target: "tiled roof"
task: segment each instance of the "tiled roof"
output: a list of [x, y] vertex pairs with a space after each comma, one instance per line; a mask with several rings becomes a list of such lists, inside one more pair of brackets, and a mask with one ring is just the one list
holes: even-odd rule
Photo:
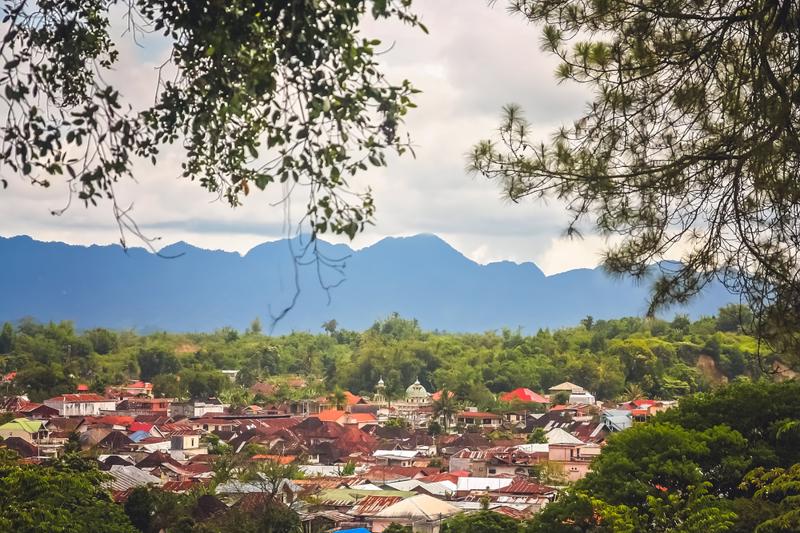
[[344, 410], [327, 409], [329, 410], [324, 410], [313, 416], [324, 422], [335, 422], [347, 414]]
[[93, 393], [89, 393], [85, 394], [65, 394], [51, 398], [45, 401], [54, 402], [77, 403], [106, 402], [114, 402], [115, 400], [103, 397], [103, 396]]
[[353, 405], [357, 404], [363, 400], [362, 397], [358, 396], [354, 394], [349, 391], [344, 391], [344, 395], [346, 400], [347, 405]]
[[104, 415], [106, 416], [92, 417], [85, 417], [84, 422], [88, 425], [111, 425], [127, 427], [134, 423], [134, 418], [130, 416], [114, 415]]

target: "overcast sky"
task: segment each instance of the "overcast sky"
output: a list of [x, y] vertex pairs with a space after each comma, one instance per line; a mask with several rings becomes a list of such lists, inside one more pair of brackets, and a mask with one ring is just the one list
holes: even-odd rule
[[[385, 22], [364, 24], [363, 34], [395, 45], [381, 57], [390, 80], [410, 79], [422, 92], [407, 123], [416, 147], [417, 158], [392, 159], [388, 168], [371, 171], [362, 180], [372, 186], [377, 204], [377, 224], [350, 244], [359, 249], [387, 236], [436, 233], [470, 258], [482, 263], [500, 260], [535, 261], [547, 274], [597, 264], [600, 238], [590, 236], [580, 242], [561, 238], [566, 218], [560, 205], [537, 202], [513, 204], [503, 200], [495, 185], [465, 172], [465, 155], [474, 143], [491, 135], [498, 124], [503, 104], [520, 103], [539, 134], [546, 139], [561, 123], [569, 123], [583, 111], [589, 96], [585, 88], [555, 83], [555, 61], [539, 50], [540, 31], [524, 20], [507, 14], [502, 1], [489, 8], [485, 0], [417, 0], [414, 6], [431, 32], [427, 34]], [[252, 195], [243, 208], [231, 209], [191, 182], [179, 179], [180, 152], [166, 149], [156, 167], [144, 164], [135, 167], [137, 182], [120, 187], [121, 196], [134, 205], [135, 218], [149, 235], [160, 236], [165, 244], [181, 240], [203, 247], [245, 252], [256, 244], [284, 236], [282, 208], [269, 206], [275, 197]], [[66, 197], [63, 186], [42, 190], [13, 179], [8, 190], [0, 192], [0, 235], [27, 234], [42, 240], [57, 240], [79, 244], [119, 242], [118, 230], [107, 205], [87, 210], [76, 204], [60, 218], [49, 215], [52, 209], [61, 207]], [[133, 102], [152, 101], [156, 78], [153, 66], [163, 60], [163, 50], [155, 43], [145, 40], [146, 48], [138, 49], [125, 37], [121, 46], [122, 61], [112, 79]]]

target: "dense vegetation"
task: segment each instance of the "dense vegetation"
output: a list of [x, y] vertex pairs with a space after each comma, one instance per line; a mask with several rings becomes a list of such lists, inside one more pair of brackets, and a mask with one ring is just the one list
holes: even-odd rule
[[303, 394], [322, 394], [338, 388], [369, 394], [382, 376], [390, 395], [397, 397], [417, 378], [430, 390], [446, 387], [461, 398], [483, 406], [492, 406], [495, 393], [523, 386], [541, 391], [566, 379], [584, 386], [603, 399], [613, 399], [629, 394], [668, 399], [703, 390], [743, 375], [758, 378], [774, 355], [759, 351], [757, 340], [741, 333], [741, 325], [749, 320], [745, 309], [733, 306], [721, 309], [718, 315], [692, 322], [682, 315], [671, 321], [639, 319], [595, 320], [588, 316], [578, 326], [554, 331], [542, 330], [531, 336], [509, 330], [479, 334], [457, 334], [421, 331], [416, 321], [390, 316], [361, 333], [338, 329], [335, 320], [325, 323], [320, 334], [298, 332], [279, 337], [264, 336], [257, 320], [243, 333], [226, 327], [211, 334], [155, 333], [148, 335], [99, 329], [77, 332], [70, 322], [40, 324], [30, 320], [4, 325], [0, 337], [0, 372], [19, 372], [8, 392], [27, 392], [33, 400], [75, 389], [80, 381], [101, 392], [107, 385], [141, 377], [154, 383], [157, 394], [173, 397], [201, 397], [240, 392], [219, 370], [240, 369], [237, 379], [245, 388], [260, 380], [273, 381], [276, 389], [265, 401], [278, 401], [296, 393], [279, 377], [297, 373], [311, 378]]
[[587, 477], [578, 482], [555, 503], [548, 506], [530, 525], [528, 533], [617, 532], [651, 531], [660, 532], [729, 532], [786, 533], [800, 531], [800, 382], [773, 383], [742, 380], [712, 392], [682, 399], [679, 407], [657, 416], [654, 420], [612, 436]]
[[23, 533], [54, 532], [95, 533], [135, 533], [136, 529], [132, 527], [121, 507], [113, 502], [103, 483], [110, 478], [91, 463], [73, 455], [48, 465], [18, 464], [16, 454], [2, 448], [0, 452], [0, 531]]

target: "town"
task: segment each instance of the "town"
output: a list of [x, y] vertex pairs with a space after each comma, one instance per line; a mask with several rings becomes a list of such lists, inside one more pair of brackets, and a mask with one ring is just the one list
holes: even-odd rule
[[[580, 385], [566, 382], [551, 387], [543, 395], [523, 387], [498, 395], [501, 408], [489, 413], [455, 402], [452, 391], [428, 391], [418, 380], [408, 386], [402, 398], [387, 400], [385, 380], [379, 379], [371, 396], [360, 396], [349, 392], [267, 406], [249, 405], [235, 410], [216, 398], [187, 401], [153, 397], [153, 384], [139, 380], [107, 388], [104, 394], [90, 393], [86, 385], [36, 404], [22, 395], [4, 398], [0, 411], [12, 419], [0, 427], [0, 446], [17, 453], [27, 463], [42, 463], [75, 450], [90, 456], [109, 475], [108, 488], [121, 506], [138, 486], [176, 493], [184, 493], [213, 486], [213, 512], [236, 506], [252, 506], [268, 497], [297, 514], [305, 532], [341, 531], [383, 532], [394, 523], [416, 532], [438, 533], [442, 521], [460, 513], [488, 510], [519, 520], [528, 519], [555, 499], [560, 488], [585, 476], [610, 433], [622, 431], [672, 406], [677, 402], [638, 399], [618, 404], [600, 402]], [[299, 475], [257, 483], [237, 481], [234, 475], [218, 480], [215, 462], [224, 454], [239, 454], [250, 464], [294, 465]], [[287, 382], [298, 391], [307, 387], [306, 378], [294, 376]], [[259, 382], [250, 387], [252, 393], [269, 392], [271, 383]], [[232, 381], [237, 371], [225, 371]], [[2, 379], [13, 382], [13, 372]]]

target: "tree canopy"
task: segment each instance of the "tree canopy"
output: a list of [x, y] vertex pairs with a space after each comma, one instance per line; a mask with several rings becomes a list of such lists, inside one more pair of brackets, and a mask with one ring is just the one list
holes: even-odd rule
[[[470, 160], [473, 170], [498, 181], [509, 198], [546, 197], [564, 200], [571, 217], [566, 233], [578, 235], [587, 222], [610, 240], [603, 263], [611, 272], [649, 277], [658, 263], [650, 310], [691, 298], [706, 284], [716, 278], [747, 301], [757, 316], [753, 331], [773, 342], [788, 354], [796, 353], [800, 320], [800, 181], [800, 141], [797, 130], [800, 83], [797, 66], [800, 59], [800, 13], [795, 2], [751, 0], [646, 1], [636, 2], [564, 0], [511, 0], [511, 10], [543, 27], [542, 48], [560, 59], [557, 78], [590, 85], [595, 96], [586, 114], [558, 132], [554, 141], [543, 143], [531, 136], [532, 129], [518, 106], [509, 105], [498, 138], [477, 144]], [[680, 264], [662, 261], [680, 254]]]
[[[278, 182], [285, 185], [282, 195], [303, 187], [307, 193], [305, 219], [312, 233], [357, 234], [371, 218], [375, 209], [369, 191], [350, 191], [347, 180], [370, 166], [383, 166], [387, 151], [404, 152], [410, 147], [400, 127], [415, 91], [408, 81], [392, 82], [385, 78], [377, 62], [381, 42], [361, 36], [358, 27], [362, 18], [393, 18], [426, 30], [410, 10], [411, 0], [359, 0], [316, 2], [293, 0], [261, 2], [251, 0], [170, 2], [159, 0], [97, 2], [92, 1], [17, 0], [3, 3], [4, 34], [0, 50], [3, 63], [1, 96], [5, 113], [0, 144], [0, 165], [45, 188], [63, 176], [71, 202], [73, 194], [88, 206], [109, 198], [121, 229], [140, 234], [128, 208], [117, 201], [114, 184], [132, 172], [134, 162], [142, 157], [156, 164], [164, 145], [177, 144], [183, 148], [182, 174], [235, 206], [252, 191]], [[126, 89], [105, 81], [120, 59], [117, 32], [134, 41], [146, 33], [158, 34], [166, 45], [153, 105], [139, 109], [131, 107]]]
[[714, 391], [684, 398], [677, 407], [659, 415], [650, 421], [611, 436], [599, 457], [593, 462], [591, 472], [567, 490], [560, 498], [534, 517], [528, 528], [528, 533], [581, 531], [590, 533], [629, 531], [680, 532], [786, 532], [795, 530], [797, 524], [798, 468], [797, 425], [800, 420], [800, 384], [796, 382], [775, 383], [740, 381]]
[[69, 456], [51, 465], [22, 465], [4, 455], [0, 460], [0, 530], [24, 533], [64, 532], [89, 533], [135, 533], [136, 529], [130, 523], [122, 508], [113, 502], [103, 483], [108, 477], [91, 464], [75, 456]]

